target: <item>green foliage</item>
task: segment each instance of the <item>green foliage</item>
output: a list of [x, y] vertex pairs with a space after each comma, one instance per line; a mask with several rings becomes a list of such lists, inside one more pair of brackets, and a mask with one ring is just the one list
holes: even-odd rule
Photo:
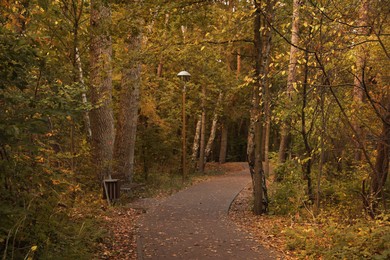
[[[77, 122], [81, 117], [81, 113], [86, 107], [81, 104], [81, 87], [77, 84], [65, 84], [68, 75], [61, 75], [63, 71], [54, 67], [64, 68], [68, 66], [60, 66], [64, 61], [53, 55], [52, 49], [45, 54], [43, 47], [29, 35], [15, 33], [1, 26], [0, 33], [0, 107], [2, 112], [0, 116], [0, 245], [1, 256], [5, 259], [22, 259], [30, 257], [42, 259], [91, 259], [94, 248], [93, 244], [102, 236], [96, 228], [97, 222], [94, 217], [79, 217], [72, 213], [78, 205], [78, 198], [82, 196], [81, 187], [86, 187], [86, 180], [83, 186], [76, 182], [75, 171], [77, 164], [87, 161], [88, 149], [80, 132], [82, 128]], [[83, 167], [78, 167], [78, 174], [82, 173]]]
[[[21, 160], [15, 157], [5, 161], [0, 161], [0, 183], [2, 187], [0, 194], [0, 216], [2, 220], [0, 226], [0, 252], [8, 259], [22, 259], [29, 253], [40, 259], [91, 258], [93, 251], [93, 244], [103, 236], [96, 229], [97, 222], [95, 218], [79, 218], [71, 215], [71, 208], [75, 201], [76, 197], [81, 196], [81, 192], [79, 186], [73, 182], [71, 176], [65, 172], [57, 172], [49, 171], [39, 164], [34, 166], [32, 158]], [[30, 251], [35, 245], [37, 250]]]
[[284, 215], [293, 214], [298, 211], [299, 211], [303, 203], [306, 199], [304, 183], [302, 182], [301, 173], [297, 164], [293, 161], [288, 161], [275, 169], [275, 173], [279, 175], [276, 176], [283, 176], [283, 180], [272, 184], [272, 190], [270, 190], [270, 211], [274, 214], [279, 214]]
[[26, 88], [30, 77], [29, 70], [36, 62], [35, 54], [34, 50], [30, 45], [26, 38], [22, 36], [17, 36], [9, 32], [3, 28], [0, 28], [0, 89], [4, 89], [13, 86], [22, 89]]
[[383, 215], [375, 221], [361, 219], [349, 224], [341, 223], [333, 217], [321, 216], [318, 220], [319, 224], [296, 225], [292, 228], [288, 229], [285, 233], [288, 238], [287, 249], [293, 251], [299, 258], [306, 259], [306, 258], [315, 259], [321, 258], [328, 259], [388, 259], [390, 256], [390, 227], [388, 219], [389, 215]]

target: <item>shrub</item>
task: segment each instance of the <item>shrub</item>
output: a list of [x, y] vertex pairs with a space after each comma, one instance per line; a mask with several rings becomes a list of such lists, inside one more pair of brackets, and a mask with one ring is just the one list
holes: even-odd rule
[[287, 249], [294, 251], [299, 258], [305, 258], [316, 259], [320, 258], [329, 259], [389, 259], [390, 255], [390, 233], [389, 214], [379, 219], [373, 221], [369, 220], [360, 219], [353, 224], [340, 223], [337, 219], [330, 218], [322, 219], [322, 224], [314, 224], [296, 225], [292, 228], [287, 229], [285, 233], [287, 237]]

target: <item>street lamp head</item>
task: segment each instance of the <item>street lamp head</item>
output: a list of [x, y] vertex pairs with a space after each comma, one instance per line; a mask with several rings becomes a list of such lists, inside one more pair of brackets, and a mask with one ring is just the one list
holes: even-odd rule
[[191, 74], [186, 71], [182, 71], [177, 74], [177, 75], [182, 81], [186, 82], [190, 80]]

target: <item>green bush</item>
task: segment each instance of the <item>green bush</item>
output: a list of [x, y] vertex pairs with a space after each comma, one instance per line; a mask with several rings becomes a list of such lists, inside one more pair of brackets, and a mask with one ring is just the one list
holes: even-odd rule
[[317, 259], [321, 258], [326, 259], [390, 259], [390, 233], [389, 214], [379, 219], [373, 221], [360, 219], [353, 224], [349, 224], [339, 223], [339, 220], [330, 218], [322, 220], [321, 224], [316, 224], [296, 225], [292, 228], [289, 228], [285, 233], [287, 237], [287, 249], [294, 251], [299, 258], [306, 259]]
[[276, 214], [281, 214], [283, 215], [297, 212], [302, 205], [302, 202], [305, 201], [305, 184], [302, 180], [300, 171], [294, 162], [289, 161], [275, 169], [276, 172], [283, 175], [283, 179], [278, 182], [274, 182], [270, 191], [270, 211]]
[[94, 217], [87, 217], [80, 214], [76, 217], [73, 213], [75, 209], [71, 206], [77, 196], [83, 195], [67, 174], [58, 172], [49, 172], [40, 165], [31, 166], [32, 162], [28, 160], [18, 160], [11, 158], [7, 161], [0, 161], [0, 185], [5, 188], [0, 189], [0, 254], [7, 259], [22, 259], [33, 256], [38, 259], [87, 259], [92, 257], [95, 242], [101, 238], [103, 234], [95, 227], [98, 223]]

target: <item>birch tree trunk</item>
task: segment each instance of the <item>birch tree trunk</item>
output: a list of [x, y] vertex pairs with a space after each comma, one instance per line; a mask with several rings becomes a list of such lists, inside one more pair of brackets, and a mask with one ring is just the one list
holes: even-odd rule
[[[160, 54], [159, 63], [157, 67], [157, 76], [161, 78], [163, 74], [164, 60], [164, 56], [162, 52]], [[167, 24], [168, 26], [170, 16], [168, 12], [165, 16], [164, 30], [163, 31], [162, 39], [164, 39], [166, 38]]]
[[132, 180], [134, 169], [134, 155], [136, 139], [136, 134], [138, 118], [139, 99], [141, 80], [141, 63], [139, 59], [139, 54], [141, 50], [142, 33], [139, 30], [139, 28], [132, 28], [131, 33], [126, 40], [128, 52], [126, 56], [128, 61], [129, 62], [123, 66], [120, 95], [120, 104], [117, 125], [117, 131], [115, 139], [114, 151], [115, 167], [115, 178], [130, 182], [132, 182]]
[[[82, 93], [82, 101], [83, 105], [87, 106], [87, 89], [85, 83], [84, 76], [80, 54], [79, 49], [79, 36], [80, 24], [81, 20], [84, 10], [83, 2], [79, 3], [80, 2], [72, 2], [72, 4], [63, 2], [64, 5], [69, 5], [65, 8], [63, 8], [63, 16], [71, 17], [73, 38], [73, 59], [74, 77], [74, 81], [80, 83], [81, 88], [83, 92]], [[88, 139], [90, 140], [92, 135], [90, 123], [89, 111], [85, 110], [83, 114], [84, 124], [86, 134]]]
[[206, 147], [205, 151], [205, 155], [206, 161], [209, 159], [212, 149], [213, 144], [215, 139], [217, 127], [218, 120], [220, 107], [222, 102], [223, 94], [224, 93], [220, 92], [216, 106], [213, 117], [212, 124], [210, 132], [210, 134]]
[[[85, 84], [82, 67], [81, 59], [80, 57], [78, 48], [76, 46], [75, 51], [75, 62], [78, 72], [78, 80], [80, 83], [83, 91], [82, 96], [82, 103], [86, 106], [88, 102], [86, 93], [87, 91]], [[92, 135], [89, 112], [85, 111], [83, 114], [85, 129], [85, 130], [89, 139], [93, 136]]]
[[199, 145], [201, 130], [202, 116], [200, 115], [199, 114], [198, 118], [195, 131], [193, 146], [192, 151], [192, 157], [191, 155], [192, 162], [196, 162], [197, 160], [199, 149]]
[[[293, 8], [292, 27], [291, 36], [290, 59], [288, 68], [287, 89], [287, 103], [286, 107], [288, 107], [292, 102], [294, 91], [294, 85], [296, 85], [296, 76], [297, 60], [298, 50], [295, 46], [299, 44], [299, 12], [300, 8], [301, 0], [293, 0]], [[291, 120], [289, 114], [286, 119], [283, 123], [281, 131], [281, 139], [279, 149], [279, 156], [278, 154], [279, 163], [285, 163], [287, 156], [287, 150], [290, 144], [291, 140], [290, 128]]]
[[[356, 60], [355, 65], [356, 67], [356, 71], [354, 79], [353, 100], [356, 111], [360, 111], [363, 102], [364, 96], [364, 77], [366, 68], [366, 64], [368, 59], [368, 47], [364, 44], [356, 46], [356, 54], [355, 52]], [[369, 22], [368, 19], [369, 4], [370, 0], [362, 0], [359, 12], [358, 24], [359, 28], [356, 29], [356, 32], [363, 35], [367, 35], [369, 31], [367, 27]], [[353, 121], [353, 126], [361, 142], [355, 142], [355, 161], [357, 162], [362, 160], [362, 152], [360, 144], [364, 143], [364, 139], [363, 125], [356, 120]]]
[[[266, 21], [264, 23], [265, 31], [264, 35], [265, 43], [263, 49], [263, 56], [262, 54], [263, 62], [263, 68], [264, 74], [262, 78], [262, 84], [264, 87], [264, 115], [265, 119], [264, 121], [265, 125], [264, 130], [264, 145], [263, 143], [264, 148], [263, 152], [264, 156], [264, 171], [266, 176], [268, 176], [270, 167], [269, 162], [269, 154], [270, 138], [271, 116], [271, 100], [269, 83], [268, 79], [269, 67], [269, 61], [270, 53], [272, 45], [272, 30]], [[274, 7], [275, 1], [271, 0], [267, 1], [266, 13], [269, 17], [266, 17], [270, 23], [273, 21], [274, 11]]]
[[96, 168], [96, 174], [100, 180], [111, 176], [112, 168], [113, 149], [114, 139], [114, 121], [112, 107], [112, 66], [111, 62], [112, 54], [112, 47], [110, 31], [111, 17], [111, 11], [107, 1], [99, 0], [91, 0], [90, 28], [91, 32], [90, 47], [90, 95], [93, 108], [90, 113], [92, 137], [91, 143], [92, 149], [92, 157], [93, 163]]

